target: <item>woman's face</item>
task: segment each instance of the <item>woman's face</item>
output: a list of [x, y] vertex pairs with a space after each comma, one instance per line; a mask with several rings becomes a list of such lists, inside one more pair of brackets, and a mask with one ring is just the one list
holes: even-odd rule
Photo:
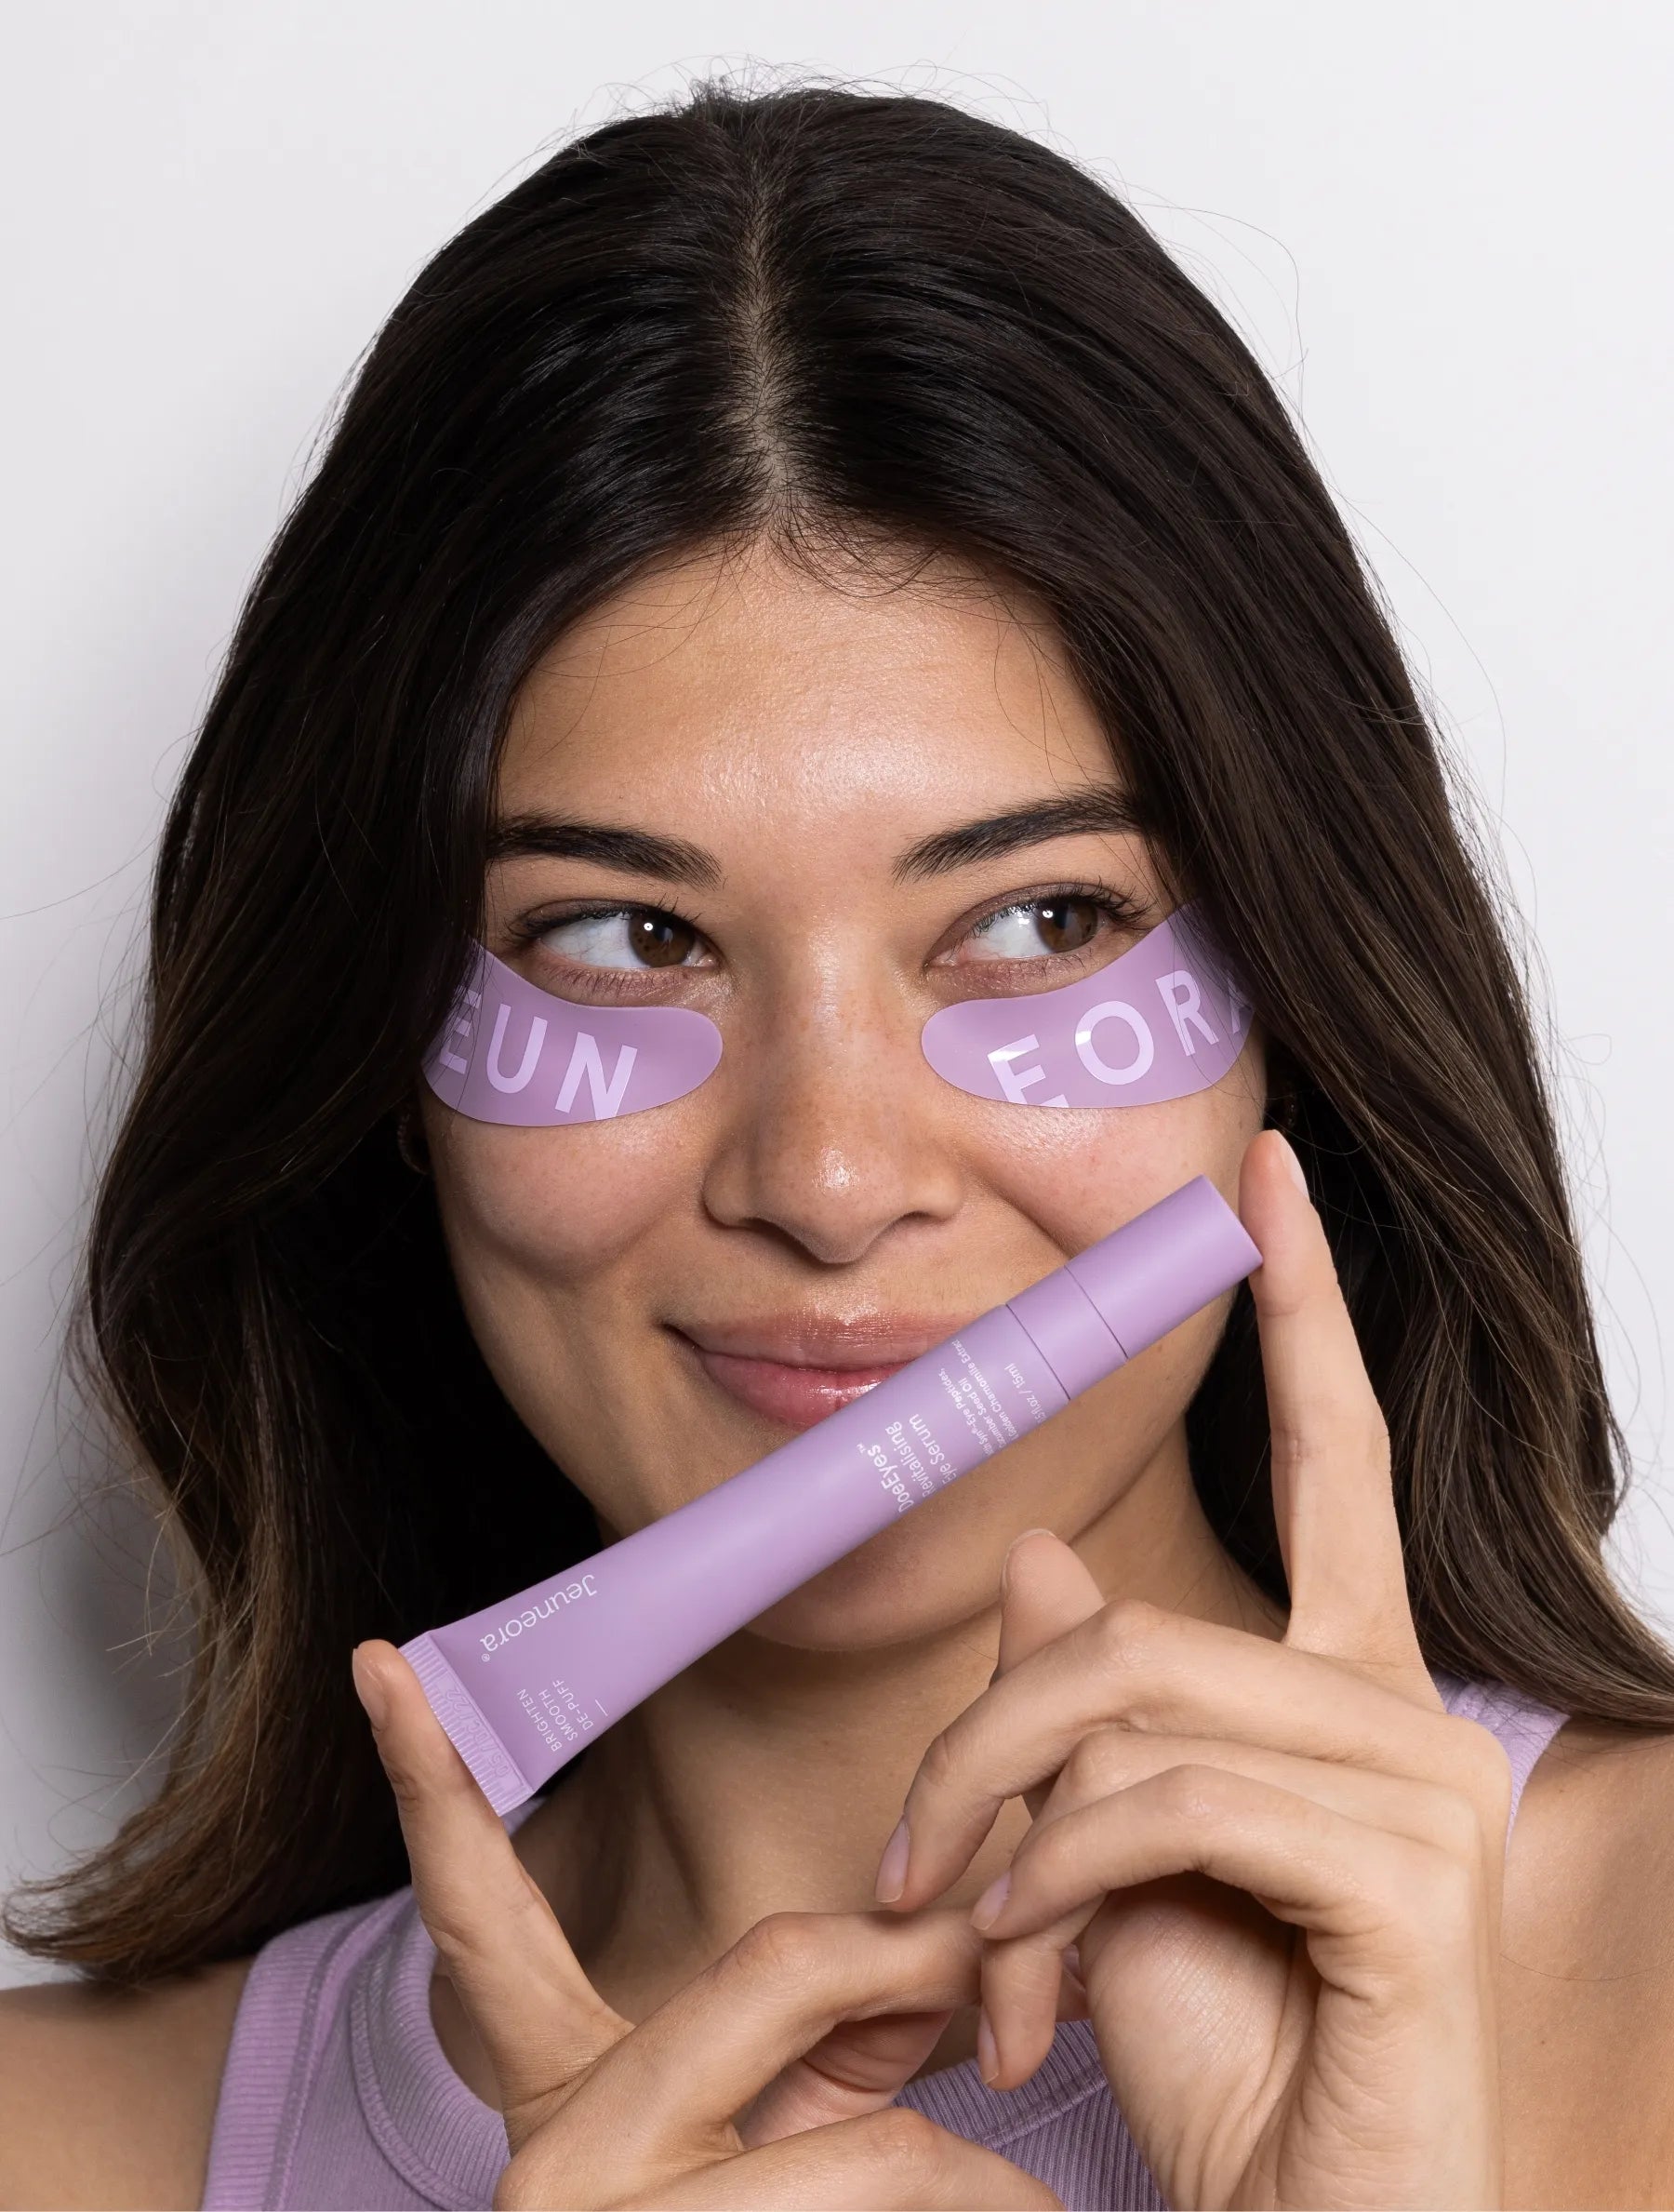
[[[444, 1227], [468, 1316], [492, 1372], [525, 1424], [595, 1509], [607, 1543], [708, 1490], [1200, 1172], [1230, 1195], [1266, 1096], [1258, 1038], [1219, 1086], [1173, 1102], [1121, 1109], [1050, 1110], [976, 1099], [940, 1079], [921, 1052], [923, 1021], [953, 999], [1056, 989], [1109, 962], [1174, 905], [1144, 837], [1123, 824], [1112, 753], [1047, 630], [946, 562], [906, 587], [816, 581], [758, 550], [725, 563], [716, 554], [641, 578], [565, 633], [523, 687], [509, 731], [497, 801], [506, 850], [489, 865], [485, 940], [499, 958], [561, 998], [698, 1008], [724, 1034], [719, 1069], [685, 1098], [620, 1118], [538, 1129], [477, 1123], [422, 1097]], [[1006, 1544], [1037, 1523], [1075, 1540], [1162, 1459], [1183, 1472], [1182, 1417], [1226, 1318], [1222, 1299], [1098, 1385], [1038, 1432], [918, 1506], [759, 1618], [754, 1632], [805, 1648], [859, 1648], [933, 1632], [990, 1607]], [[645, 840], [606, 859], [535, 850], [540, 824], [590, 825]]]

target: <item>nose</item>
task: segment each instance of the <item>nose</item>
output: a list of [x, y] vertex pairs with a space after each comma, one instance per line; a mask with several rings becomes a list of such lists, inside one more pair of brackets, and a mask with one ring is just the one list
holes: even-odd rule
[[703, 1199], [711, 1217], [726, 1227], [753, 1228], [789, 1240], [823, 1265], [853, 1264], [899, 1225], [945, 1222], [961, 1204], [963, 1178], [960, 1155], [940, 1113], [939, 1080], [924, 1059], [918, 1040], [922, 1024], [886, 986], [837, 988], [829, 978], [777, 1006], [737, 1051], [730, 1034], [723, 1062], [732, 1100], [704, 1178]]

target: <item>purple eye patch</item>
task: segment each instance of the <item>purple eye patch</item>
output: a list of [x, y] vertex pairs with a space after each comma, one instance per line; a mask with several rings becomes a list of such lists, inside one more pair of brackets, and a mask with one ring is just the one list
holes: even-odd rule
[[[1173, 1099], [1213, 1086], [1232, 1068], [1247, 1035], [1251, 1006], [1189, 904], [1179, 908], [1104, 968], [1055, 991], [963, 1001], [931, 1015], [921, 1037], [925, 1059], [943, 1079], [971, 1095], [1021, 1105], [1064, 1107], [1140, 1105]], [[674, 1006], [610, 1006], [566, 1000], [540, 989], [478, 945], [465, 987], [421, 1065], [427, 1083], [443, 1103], [472, 1119], [516, 1126], [549, 1126], [609, 1119], [668, 1103], [698, 1088], [723, 1056], [721, 1031], [706, 1015]]]
[[925, 1023], [921, 1043], [927, 1061], [945, 1080], [974, 1096], [1018, 1104], [1077, 1108], [1150, 1104], [1180, 1098], [1217, 1083], [1235, 1063], [1248, 1032], [1251, 1006], [1189, 904], [1175, 911], [1113, 962], [1069, 985], [1044, 993], [963, 1001], [938, 1010]]
[[605, 1006], [561, 999], [526, 980], [479, 945], [472, 973], [422, 1065], [426, 1081], [442, 1102], [472, 1119], [518, 1126], [546, 1126], [608, 1119], [665, 1104], [697, 1088], [712, 1073], [722, 1055], [721, 1031], [708, 1018], [691, 1009], [668, 1006]]

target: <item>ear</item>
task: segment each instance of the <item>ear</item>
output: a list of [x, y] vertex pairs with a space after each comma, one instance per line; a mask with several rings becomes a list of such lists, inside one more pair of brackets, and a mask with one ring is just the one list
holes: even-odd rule
[[415, 1174], [426, 1177], [432, 1173], [417, 1098], [409, 1097], [397, 1111], [394, 1123], [395, 1145], [402, 1161]]

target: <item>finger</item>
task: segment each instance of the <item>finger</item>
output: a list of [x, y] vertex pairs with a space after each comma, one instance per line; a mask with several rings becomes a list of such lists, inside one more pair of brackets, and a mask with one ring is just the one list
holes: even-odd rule
[[[951, 2018], [953, 2007], [929, 2012], [906, 2012], [843, 2021], [805, 2054], [790, 2063], [733, 2122], [746, 2148], [886, 2107], [931, 2055]], [[1048, 2042], [1057, 2020], [1088, 2018], [1085, 1984], [1060, 1956], [1054, 1954], [1052, 1989], [1045, 2005]]]
[[355, 1647], [352, 1669], [396, 1802], [420, 1916], [496, 2072], [512, 2152], [549, 2111], [551, 2098], [631, 2027], [591, 1987], [541, 1892], [520, 1860], [506, 1830], [438, 1723], [408, 1662], [392, 1644], [375, 1638]]
[[1250, 1893], [1273, 1916], [1309, 1930], [1310, 1953], [1323, 1977], [1349, 1993], [1370, 2000], [1440, 1990], [1439, 1955], [1477, 1965], [1482, 1927], [1480, 1872], [1474, 1849], [1462, 1858], [1362, 1822], [1261, 1781], [1208, 1766], [1178, 1766], [1059, 1819], [1038, 1822], [1015, 1856], [1007, 1891], [987, 1930], [995, 1939], [1029, 1933], [1140, 1883], [1187, 1872], [1203, 1874]]
[[1459, 1855], [1494, 1843], [1493, 1865], [1503, 1856], [1504, 1831], [1509, 1817], [1510, 1765], [1502, 1746], [1490, 1737], [1491, 1755], [1471, 1772], [1460, 1766], [1457, 1781], [1420, 1775], [1402, 1775], [1328, 1759], [1306, 1758], [1257, 1745], [1110, 1728], [1092, 1731], [1082, 1739], [1051, 1788], [1040, 1818], [1054, 1820], [1180, 1766], [1207, 1766], [1272, 1786], [1363, 1823]]
[[[943, 1908], [904, 1920], [884, 1912], [779, 1912], [759, 1921], [731, 1949], [671, 1995], [610, 2050], [578, 2088], [569, 2110], [575, 2140], [588, 2140], [590, 2116], [608, 2168], [597, 2177], [602, 2186], [622, 2171], [667, 2172], [751, 2105], [784, 2068], [809, 2053], [844, 2020], [869, 2020], [882, 2014], [946, 2012], [976, 2000], [981, 1940], [963, 1911]], [[585, 2202], [585, 2172], [572, 2177]]]
[[[1455, 1782], [1397, 1775], [1332, 1760], [1301, 1758], [1256, 1745], [1148, 1734], [1119, 1727], [1091, 1731], [1081, 1739], [1047, 1792], [1038, 1819], [1046, 1824], [1180, 1766], [1205, 1766], [1266, 1783], [1360, 1822], [1465, 1860], [1474, 1852], [1492, 1913], [1498, 1910], [1509, 1819], [1510, 1763], [1496, 1739], [1471, 1724], [1458, 1724], [1482, 1739], [1481, 1749], [1463, 1742]], [[980, 1916], [1002, 1887], [996, 1882], [973, 1909], [973, 1920], [990, 1939], [982, 1964], [983, 2000], [1000, 2063], [990, 2085], [1009, 2089], [1029, 2079], [1050, 2049], [1056, 2028], [1050, 1988], [1064, 1946], [1077, 1942], [1106, 1893], [1053, 1920], [1038, 1933], [998, 1940]]]
[[1100, 1609], [1106, 1601], [1103, 1591], [1073, 1548], [1047, 1528], [1026, 1529], [1012, 1540], [1002, 1569], [1002, 1617], [996, 1677], [1008, 1672], [1070, 1627]]
[[[1078, 1915], [1055, 1945], [1049, 1934], [986, 1949], [982, 1965], [983, 2005], [992, 2037], [1001, 2019], [1006, 2027], [996, 2038], [1005, 2053], [1003, 2072], [985, 2076], [993, 2086], [1015, 2087], [1030, 2076], [1051, 2047], [1058, 2020], [1089, 2017], [1086, 1989], [1080, 1977], [1074, 1941], [1087, 1915]], [[1002, 1566], [1002, 1618], [995, 1679], [1102, 1607], [1105, 1593], [1072, 1547], [1045, 1527], [1034, 1527], [1013, 1538]], [[1048, 1799], [1051, 1782], [1044, 1780], [1021, 1792], [1031, 1815], [1039, 1815]]]
[[[1002, 1566], [1002, 1614], [998, 1660], [990, 1684], [1100, 1608], [1105, 1600], [1097, 1583], [1071, 1547], [1043, 1526], [1021, 1532], [1009, 1546]], [[985, 1838], [1004, 1799], [996, 1796], [987, 1804], [985, 1819], [974, 1805], [965, 1836], [967, 1860]], [[895, 1841], [893, 1834], [879, 1868], [877, 1895], [880, 1904], [904, 1905], [904, 1892], [885, 1893], [884, 1870]], [[1020, 1791], [1032, 1815], [1044, 1798], [1044, 1783], [1037, 1780], [1035, 1787]]]
[[[1484, 1764], [1482, 1787], [1476, 1790], [1275, 1752], [1262, 1747], [1184, 1738], [1152, 1737], [1116, 1727], [1084, 1736], [1056, 1779], [1039, 1818], [1044, 1826], [1180, 1766], [1205, 1766], [1261, 1782], [1357, 1821], [1464, 1861], [1473, 1857], [1494, 1912], [1498, 1907], [1510, 1793], [1509, 1762], [1493, 1739], [1502, 1775]], [[996, 1882], [973, 1909], [973, 1921], [990, 1939], [982, 1965], [983, 2000], [1002, 2064], [990, 2085], [1012, 2089], [1032, 2073], [1051, 2046], [1055, 2026], [1049, 1986], [1064, 1946], [1077, 1940], [1108, 1892], [1079, 1903], [1034, 1934], [998, 1939], [983, 1914], [1003, 1886]]]
[[1378, 1672], [1428, 1705], [1440, 1702], [1425, 1667], [1412, 1619], [1391, 1481], [1388, 1432], [1338, 1283], [1323, 1225], [1306, 1193], [1293, 1151], [1279, 1131], [1264, 1131], [1246, 1149], [1241, 1174], [1239, 1212], [1264, 1259], [1250, 1279], [1257, 1319], [1269, 1410], [1275, 1515], [1292, 1602], [1286, 1642]]
[[658, 2184], [655, 2196], [630, 2200], [663, 2212], [781, 2212], [790, 2205], [816, 2205], [836, 2212], [894, 2212], [896, 2208], [1056, 2207], [1062, 2212], [1062, 2201], [1047, 2185], [998, 2154], [940, 2127], [911, 2108], [896, 2108], [770, 2144]]
[[1104, 1900], [1098, 1900], [1076, 1907], [1040, 1931], [988, 1943], [982, 1962], [982, 2001], [994, 2062], [993, 2072], [983, 2068], [983, 2078], [992, 2088], [1014, 2089], [1031, 2076], [1052, 2049], [1060, 2019], [1091, 2017], [1085, 1984], [1069, 1969], [1065, 1958]]
[[808, 2051], [791, 2061], [733, 2121], [746, 2148], [886, 2107], [933, 2052], [953, 2013], [952, 2006], [937, 2010], [883, 2015], [870, 2019], [843, 2021]]
[[1382, 1681], [1337, 1660], [1232, 1628], [1124, 1598], [1107, 1605], [1002, 1675], [931, 1741], [910, 1786], [904, 1806], [909, 1854], [897, 1910], [910, 1911], [937, 1897], [966, 1869], [1006, 1797], [1023, 1794], [1056, 1776], [1082, 1737], [1096, 1727], [1118, 1726], [1143, 1732], [1269, 1744], [1292, 1753], [1427, 1777], [1468, 1770], [1474, 1757], [1438, 1697], [1429, 1712]]
[[[996, 1680], [1070, 1629], [1102, 1609], [1105, 1593], [1073, 1548], [1044, 1527], [1023, 1531], [1009, 1546], [1002, 1570], [1002, 1617]], [[1038, 1812], [1046, 1793], [1043, 1784], [1023, 1793], [1030, 1813]]]
[[[1266, 1784], [1362, 1823], [1463, 1860], [1476, 1854], [1486, 1894], [1497, 1899], [1509, 1800], [1509, 1767], [1502, 1751], [1506, 1784], [1490, 1804], [1446, 1785], [1322, 1760], [1308, 1760], [1250, 1745], [1148, 1735], [1113, 1727], [1083, 1737], [1052, 1786], [1038, 1819], [1045, 1826], [1180, 1766], [1208, 1766]], [[1054, 1991], [1063, 1947], [1077, 1940], [1108, 1893], [1100, 1889], [1033, 1933], [1001, 1939], [986, 1914], [999, 1895], [1010, 1895], [1010, 1870], [973, 1908], [973, 1921], [990, 1939], [982, 1963], [983, 1999], [999, 2062], [990, 2085], [1011, 2089], [1030, 2076], [1049, 2051], [1055, 2032]]]

